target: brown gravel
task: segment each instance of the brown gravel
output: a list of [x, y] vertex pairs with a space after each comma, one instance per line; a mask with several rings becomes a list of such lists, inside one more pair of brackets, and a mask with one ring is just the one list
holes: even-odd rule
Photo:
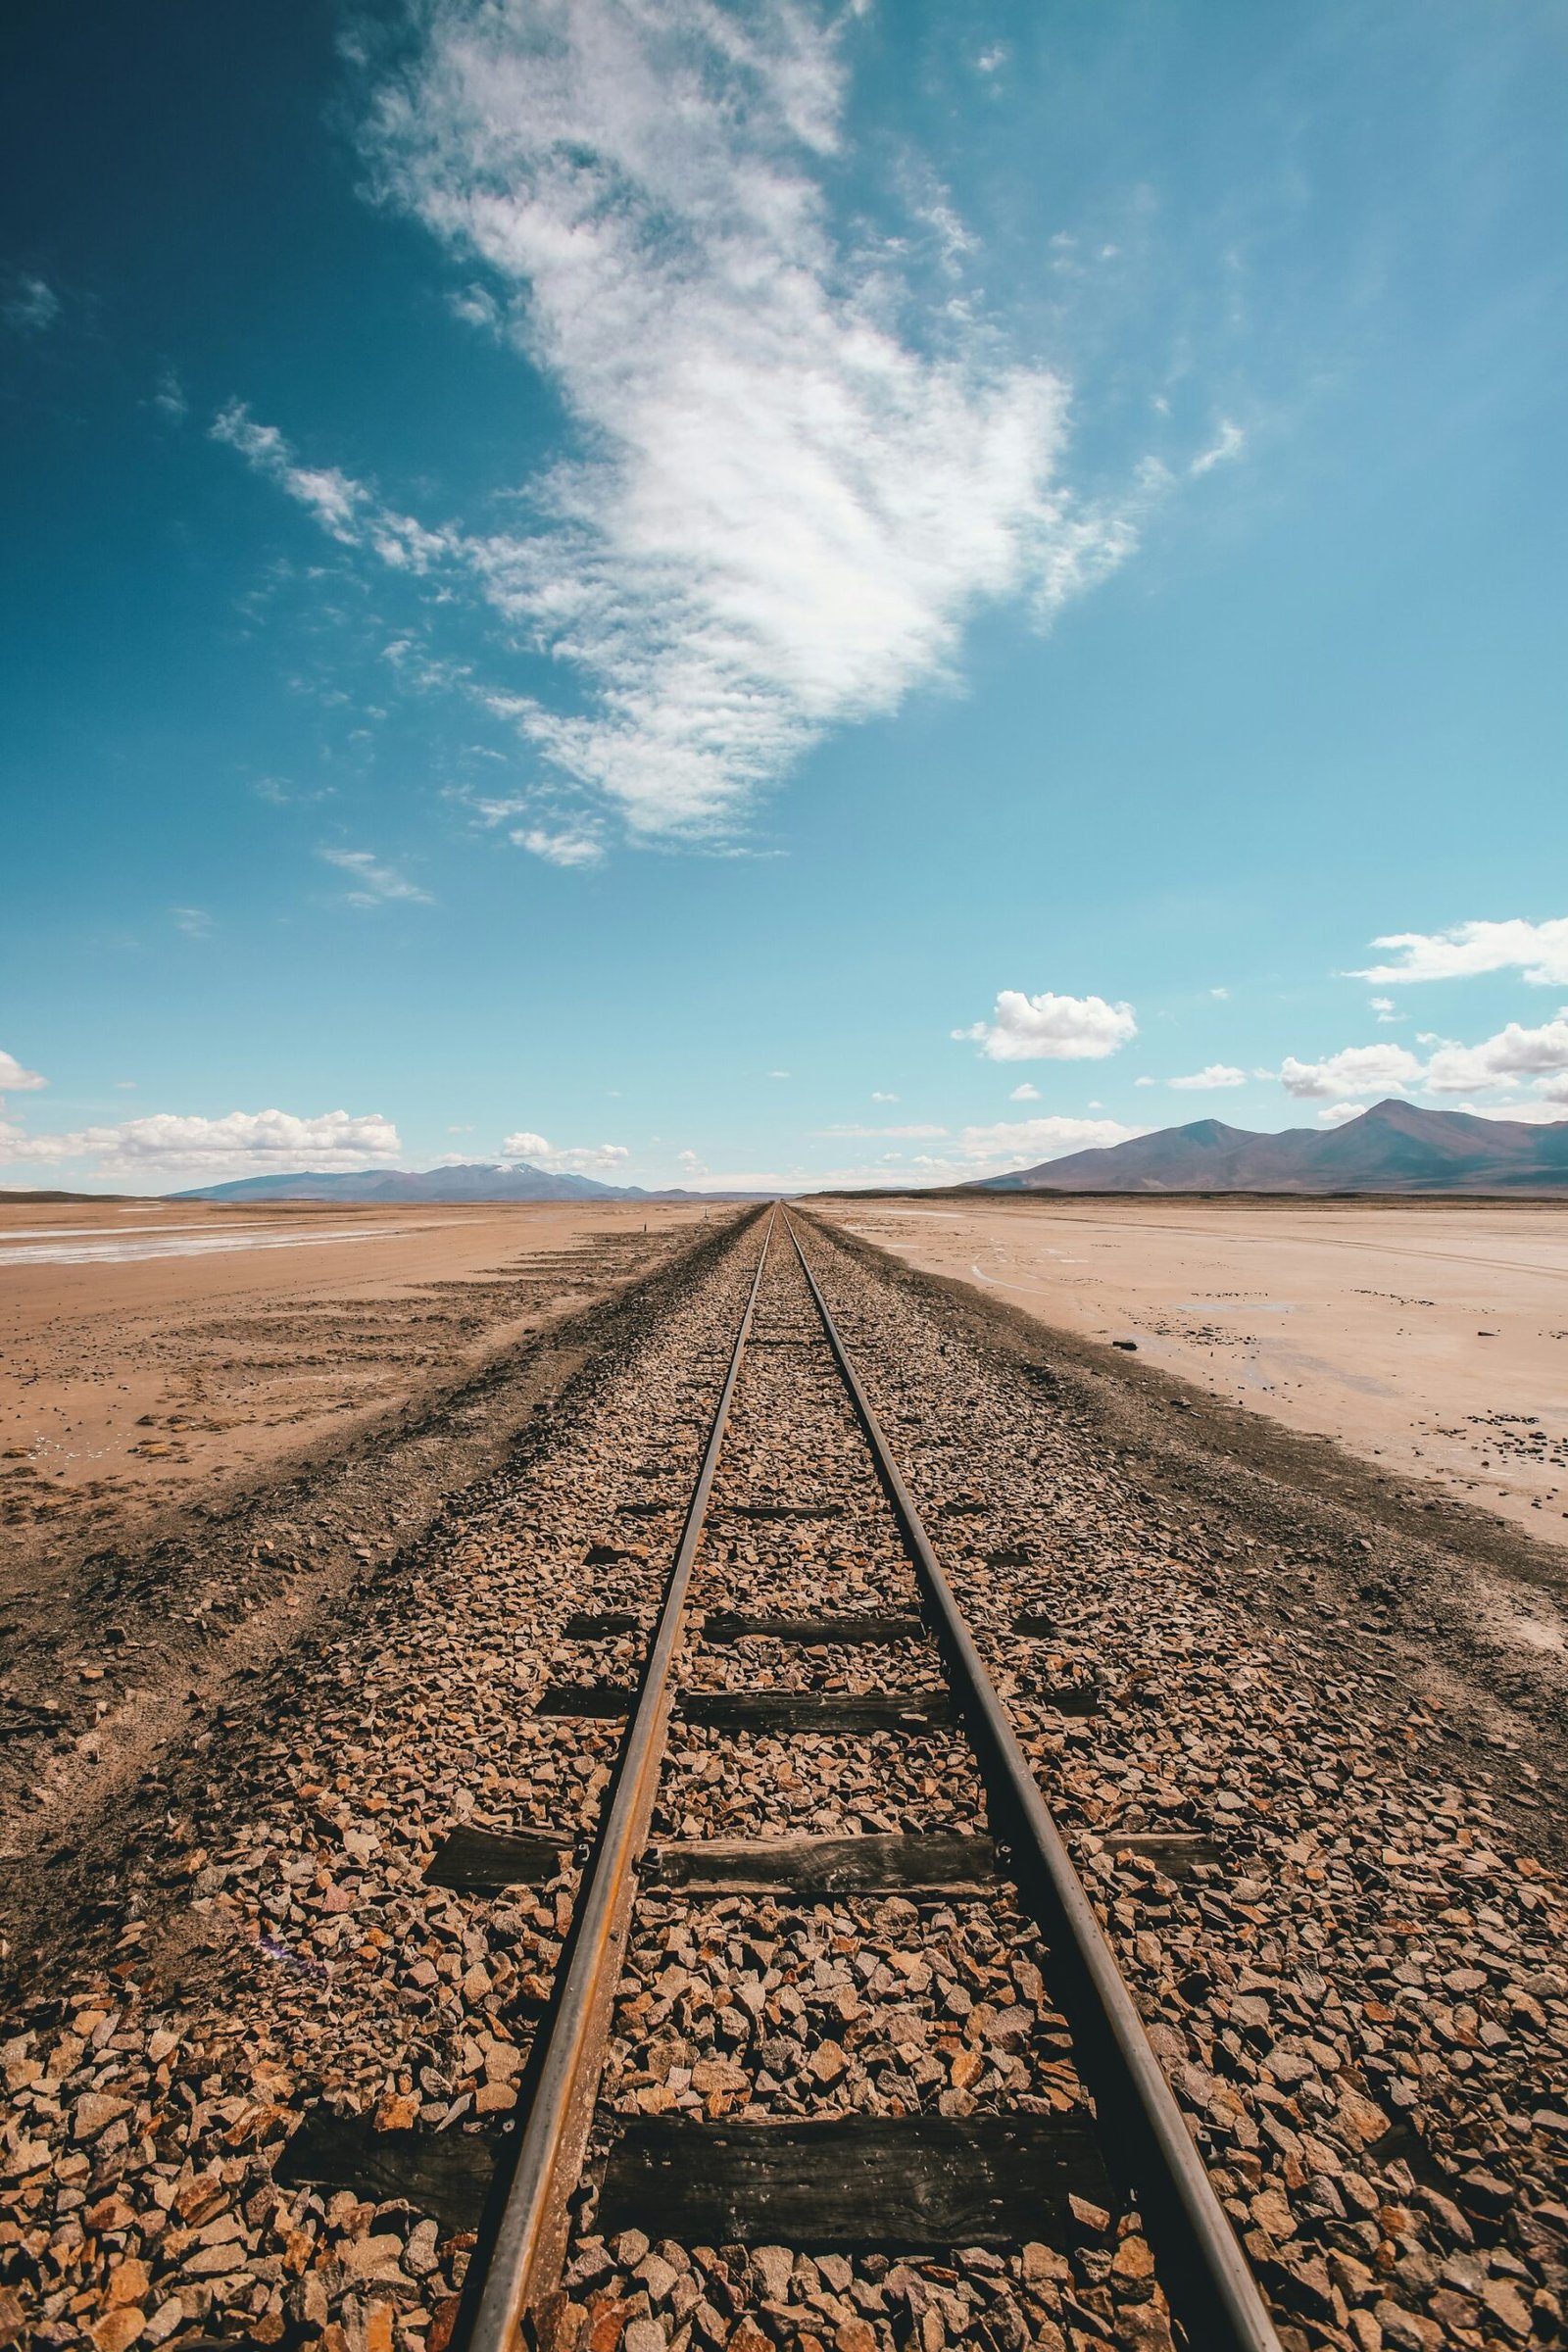
[[[210, 2336], [358, 2352], [444, 2352], [472, 2241], [408, 2202], [277, 2184], [283, 2145], [312, 2108], [373, 2116], [381, 2127], [504, 2142], [620, 1727], [529, 1712], [549, 1681], [633, 1680], [637, 1639], [565, 1640], [572, 1610], [629, 1608], [651, 1623], [755, 1251], [755, 1229], [683, 1288], [672, 1281], [521, 1456], [482, 1480], [169, 1756], [143, 1800], [122, 1884], [63, 1914], [0, 2050], [8, 2090], [0, 2141], [0, 2343], [184, 2346]], [[808, 1242], [910, 1481], [1295, 2352], [1560, 2341], [1568, 2021], [1560, 1885], [1469, 1776], [1431, 1770], [1432, 1716], [1326, 1628], [1280, 1621], [1277, 1544], [1235, 1511], [1179, 1517], [1109, 1453], [1070, 1382], [963, 1332], [945, 1303], [813, 1231]], [[1039, 1939], [1006, 1900], [768, 1901], [651, 1888], [638, 1903], [600, 2112], [601, 2144], [618, 2113], [966, 2115], [1084, 2103]], [[1134, 2214], [1084, 2210], [1060, 2243], [917, 2259], [597, 2238], [589, 2177], [568, 2276], [583, 2352], [889, 2352], [1169, 2344], [1162, 2302]], [[793, 1267], [769, 1276], [693, 1591], [693, 1610], [907, 1610], [914, 1589]], [[656, 1836], [981, 1827], [978, 1792], [956, 1738], [728, 1738], [676, 1722]], [[709, 1687], [931, 1688], [932, 1652], [687, 1642], [683, 1679]], [[440, 1838], [460, 1824], [555, 1831], [564, 1849], [557, 1880], [493, 1897], [435, 1888], [422, 1875]], [[1203, 1841], [1188, 1876], [1116, 1841], [1161, 1829]], [[1048, 1700], [1064, 1680], [1099, 1688], [1098, 1713], [1063, 1716]], [[782, 1502], [839, 1506], [821, 1519], [753, 1515]], [[1022, 1606], [1050, 1617], [1051, 1634], [1010, 1631]]]

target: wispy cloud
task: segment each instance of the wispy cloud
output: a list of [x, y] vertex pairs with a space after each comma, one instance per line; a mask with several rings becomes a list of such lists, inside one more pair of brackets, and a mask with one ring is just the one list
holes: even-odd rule
[[14, 332], [26, 336], [46, 333], [60, 318], [63, 306], [59, 295], [43, 278], [28, 273], [21, 273], [13, 279], [11, 290], [0, 305], [0, 317]]
[[165, 368], [150, 399], [150, 405], [172, 424], [182, 423], [188, 414], [189, 403], [179, 379], [173, 368]]
[[586, 827], [570, 825], [559, 828], [533, 826], [514, 830], [509, 837], [515, 845], [550, 863], [564, 867], [579, 867], [601, 862], [605, 854], [602, 840]]
[[1032, 997], [1015, 990], [1002, 990], [997, 996], [993, 1018], [951, 1033], [956, 1041], [979, 1043], [986, 1057], [994, 1060], [1103, 1058], [1138, 1034], [1133, 1006], [1124, 1003], [1113, 1004], [1096, 995], [1078, 998], [1046, 992]]
[[950, 1132], [946, 1126], [935, 1124], [912, 1123], [902, 1125], [885, 1125], [840, 1124], [818, 1131], [823, 1137], [863, 1139], [878, 1138], [905, 1140], [927, 1140], [945, 1138]]
[[1048, 1115], [1031, 1119], [968, 1125], [960, 1131], [950, 1153], [917, 1155], [910, 1164], [928, 1181], [964, 1179], [1035, 1164], [1087, 1149], [1107, 1148], [1147, 1131], [1113, 1119]]
[[1233, 420], [1221, 420], [1214, 442], [1189, 463], [1188, 470], [1191, 475], [1200, 477], [1216, 467], [1239, 457], [1245, 448], [1246, 435]]
[[206, 910], [195, 906], [173, 906], [169, 910], [175, 927], [187, 936], [196, 939], [210, 938], [216, 928], [216, 918]]
[[1373, 946], [1396, 952], [1399, 960], [1381, 963], [1349, 975], [1377, 984], [1421, 982], [1472, 977], [1517, 968], [1529, 984], [1556, 986], [1568, 983], [1568, 917], [1538, 922], [1523, 919], [1466, 921], [1435, 934], [1405, 933], [1376, 938]]
[[351, 905], [368, 908], [394, 902], [433, 903], [430, 894], [411, 882], [392, 865], [380, 860], [369, 851], [323, 848], [318, 853], [321, 858], [352, 877], [356, 886], [346, 894]]
[[[1061, 478], [1068, 391], [1053, 369], [1008, 358], [973, 300], [920, 302], [895, 243], [854, 254], [834, 240], [824, 181], [838, 166], [845, 85], [840, 24], [792, 0], [763, 0], [743, 14], [681, 0], [656, 11], [617, 0], [431, 0], [412, 66], [370, 93], [365, 140], [381, 191], [482, 275], [460, 298], [462, 314], [511, 340], [554, 384], [572, 422], [575, 450], [525, 486], [533, 527], [476, 534], [420, 526], [337, 467], [310, 466], [237, 402], [211, 428], [343, 543], [367, 547], [404, 570], [452, 564], [520, 642], [573, 669], [582, 692], [567, 705], [509, 694], [504, 713], [554, 778], [615, 809], [633, 836], [711, 835], [832, 727], [892, 710], [916, 683], [954, 670], [966, 619], [985, 601], [1025, 600], [1043, 620], [1122, 560], [1134, 542], [1129, 519], [1079, 504]], [[941, 267], [965, 248], [961, 224], [950, 220]]]
[[434, 531], [384, 504], [369, 488], [335, 466], [304, 465], [278, 428], [253, 419], [245, 403], [234, 401], [219, 413], [209, 430], [211, 439], [231, 447], [257, 470], [305, 508], [330, 536], [343, 545], [366, 548], [395, 569], [421, 572], [455, 548], [452, 534]]
[[1195, 1073], [1175, 1077], [1166, 1082], [1175, 1091], [1207, 1091], [1237, 1087], [1247, 1084], [1247, 1072], [1234, 1066], [1213, 1063]]

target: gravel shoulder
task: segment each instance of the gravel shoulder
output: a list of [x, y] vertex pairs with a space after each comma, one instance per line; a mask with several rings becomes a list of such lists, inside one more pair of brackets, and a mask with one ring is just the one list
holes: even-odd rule
[[[288, 1643], [187, 1727], [60, 1856], [0, 2052], [0, 2340], [108, 2352], [223, 2340], [349, 2352], [448, 2352], [479, 2223], [425, 2175], [289, 2173], [301, 2125], [328, 2117], [377, 2150], [484, 2161], [506, 2148], [621, 1734], [618, 1717], [551, 1712], [548, 1687], [597, 1677], [629, 1689], [663, 1582], [756, 1253], [746, 1218], [588, 1320], [583, 1357], [545, 1413], [499, 1415], [488, 1468], [437, 1430], [422, 1470], [433, 1505], [382, 1558], [372, 1543]], [[1506, 1712], [1474, 1672], [1457, 1740], [1444, 1696], [1377, 1648], [1360, 1584], [1402, 1574], [1395, 1531], [1251, 1458], [1160, 1389], [812, 1227], [807, 1244], [971, 1626], [1091, 1890], [1179, 2098], [1295, 2352], [1410, 2352], [1560, 2342], [1568, 2273], [1566, 1912], [1543, 1805], [1530, 1806], [1523, 1705]], [[600, 2117], [953, 2119], [1086, 2111], [1045, 1948], [1005, 1901], [764, 1901], [648, 1885], [637, 1905]], [[578, 2352], [1169, 2352], [1171, 2337], [1136, 2214], [1092, 2204], [1011, 2253], [954, 2247], [943, 2260], [598, 2236], [597, 2174], [584, 2180], [570, 2271]], [[910, 1577], [840, 1394], [804, 1351], [803, 1290], [782, 1283], [760, 1323], [693, 1591], [695, 1611], [908, 1607]], [[655, 1834], [665, 1839], [972, 1829], [980, 1797], [954, 1737], [713, 1735], [676, 1723]], [[926, 1682], [922, 1652], [703, 1641], [693, 1627], [681, 1678], [710, 1691]], [[500, 1893], [444, 1885], [431, 1866], [456, 1830], [535, 1838], [543, 1869]], [[585, 1636], [575, 1614], [611, 1611], [633, 1625]]]

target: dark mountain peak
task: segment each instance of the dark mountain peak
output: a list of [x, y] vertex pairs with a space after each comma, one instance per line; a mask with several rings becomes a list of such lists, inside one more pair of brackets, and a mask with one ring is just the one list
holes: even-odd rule
[[1568, 1191], [1568, 1121], [1540, 1124], [1427, 1108], [1390, 1097], [1332, 1128], [1296, 1128], [1273, 1134], [1252, 1133], [1208, 1118], [1042, 1164], [966, 1189], [1106, 1192], [1499, 1193]]

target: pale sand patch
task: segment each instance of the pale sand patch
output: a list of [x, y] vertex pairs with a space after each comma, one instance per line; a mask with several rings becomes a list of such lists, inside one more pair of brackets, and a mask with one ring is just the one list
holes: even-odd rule
[[1568, 1514], [1568, 1204], [1534, 1202], [1280, 1203], [1137, 1200], [1061, 1200], [1008, 1196], [912, 1222], [906, 1205], [868, 1200], [813, 1202], [818, 1211], [920, 1269], [960, 1280], [1052, 1325], [1095, 1340], [1135, 1340], [1139, 1357], [1302, 1432], [1328, 1436], [1372, 1461], [1391, 1484], [1419, 1476], [1534, 1533], [1561, 1543]]
[[73, 1527], [97, 1518], [123, 1540], [129, 1515], [269, 1465], [475, 1364], [567, 1307], [582, 1307], [626, 1278], [644, 1242], [654, 1250], [733, 1210], [722, 1204], [592, 1202], [343, 1207], [342, 1203], [30, 1202], [0, 1199], [0, 1529]]

